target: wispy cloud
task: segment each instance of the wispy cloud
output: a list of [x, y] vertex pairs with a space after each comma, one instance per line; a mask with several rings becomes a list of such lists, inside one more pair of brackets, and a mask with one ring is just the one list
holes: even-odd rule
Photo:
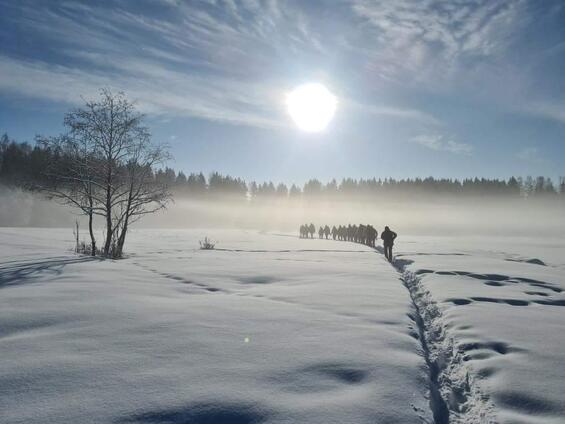
[[279, 127], [286, 122], [282, 109], [285, 84], [276, 68], [278, 53], [319, 51], [321, 44], [308, 28], [308, 20], [298, 9], [282, 10], [276, 1], [257, 2], [246, 0], [241, 2], [185, 2], [163, 1], [163, 5], [172, 9], [155, 15], [144, 13], [141, 8], [125, 8], [126, 2], [115, 3], [112, 11], [94, 5], [70, 3], [36, 5], [22, 0], [19, 13], [14, 13], [14, 21], [20, 31], [44, 37], [49, 44], [56, 47], [56, 53], [47, 57], [23, 59], [0, 54], [1, 90], [8, 93], [71, 103], [80, 102], [80, 95], [90, 96], [103, 86], [114, 87], [137, 99], [146, 112], [161, 114], [174, 114], [260, 127]]
[[411, 141], [429, 149], [439, 151], [445, 151], [456, 154], [469, 155], [473, 152], [473, 147], [469, 144], [457, 142], [441, 134], [435, 134], [431, 135], [421, 135], [413, 137]]
[[507, 46], [513, 34], [524, 18], [523, 9], [525, 0], [511, 0], [503, 2], [484, 0], [472, 0], [463, 2], [448, 0], [399, 0], [395, 1], [351, 0], [353, 10], [374, 29], [374, 37], [378, 47], [372, 50], [374, 67], [383, 74], [393, 79], [404, 78], [409, 74], [419, 81], [429, 76], [437, 79], [437, 70], [442, 70], [442, 79], [446, 78], [448, 73], [461, 68], [461, 63], [468, 57], [486, 57], [498, 53]]
[[561, 103], [546, 101], [544, 102], [535, 102], [530, 104], [525, 107], [527, 113], [535, 116], [560, 122], [565, 124], [565, 103]]
[[142, 111], [158, 115], [166, 114], [171, 115], [192, 116], [206, 119], [260, 127], [277, 127], [282, 125], [282, 111], [277, 111], [276, 107], [280, 102], [277, 97], [283, 98], [282, 93], [271, 91], [264, 85], [235, 81], [225, 78], [207, 79], [201, 76], [187, 75], [157, 67], [141, 62], [122, 62], [120, 66], [136, 68], [141, 66], [142, 72], [124, 75], [90, 71], [39, 62], [23, 62], [0, 56], [0, 73], [10, 78], [0, 79], [0, 88], [3, 92], [63, 102], [74, 105], [82, 102], [82, 97], [92, 97], [97, 95], [99, 88], [106, 87], [126, 91], [131, 98], [137, 101]]
[[[3, 77], [0, 88], [4, 92], [71, 103], [80, 102], [80, 95], [91, 96], [102, 86], [114, 87], [123, 90], [139, 101], [144, 110], [158, 114], [174, 114], [260, 127], [281, 127], [287, 122], [282, 106], [283, 91], [292, 80], [296, 65], [318, 60], [323, 64], [328, 54], [333, 58], [337, 35], [315, 27], [307, 11], [296, 3], [267, 0], [180, 2], [172, 0], [162, 0], [163, 13], [151, 15], [136, 9], [124, 7], [128, 2], [116, 3], [117, 9], [111, 11], [91, 4], [61, 3], [59, 7], [37, 6], [25, 1], [20, 5], [22, 11], [14, 16], [18, 29], [45, 37], [51, 45], [56, 46], [58, 55], [47, 60], [21, 59], [5, 55], [0, 57], [0, 67]], [[362, 106], [365, 113], [436, 124], [435, 118], [421, 111], [384, 104]]]
[[542, 156], [540, 149], [536, 147], [531, 146], [529, 147], [525, 147], [521, 149], [516, 153], [516, 157], [521, 160], [525, 162], [537, 164], [542, 164], [547, 162]]
[[340, 104], [352, 110], [356, 113], [367, 114], [373, 116], [387, 118], [392, 118], [410, 121], [429, 127], [434, 127], [444, 125], [441, 121], [432, 115], [423, 111], [417, 109], [397, 106], [393, 105], [388, 105], [366, 104], [357, 102], [351, 99], [344, 99]]
[[[73, 103], [80, 101], [80, 95], [91, 96], [102, 86], [115, 87], [138, 99], [145, 111], [157, 114], [179, 115], [260, 127], [281, 127], [287, 123], [282, 100], [289, 83], [311, 75], [330, 74], [330, 78], [340, 79], [344, 105], [349, 99], [366, 113], [376, 116], [399, 118], [420, 125], [436, 126], [442, 124], [434, 114], [414, 107], [399, 107], [394, 95], [374, 97], [365, 92], [389, 89], [390, 82], [401, 88], [410, 86], [418, 92], [440, 86], [482, 58], [495, 58], [508, 47], [517, 28], [524, 24], [527, 0], [492, 1], [488, 0], [352, 0], [309, 2], [294, 0], [207, 0], [191, 1], [169, 0], [148, 1], [120, 0], [104, 2], [40, 2], [23, 0], [2, 5], [9, 26], [0, 29], [0, 34], [24, 34], [32, 40], [41, 40], [42, 53], [27, 56], [7, 42], [0, 49], [0, 90], [6, 93]], [[532, 113], [564, 121], [563, 112], [556, 107], [541, 104], [532, 108]], [[463, 148], [446, 140], [443, 150], [456, 151]], [[354, 95], [356, 83], [362, 87], [357, 99]]]

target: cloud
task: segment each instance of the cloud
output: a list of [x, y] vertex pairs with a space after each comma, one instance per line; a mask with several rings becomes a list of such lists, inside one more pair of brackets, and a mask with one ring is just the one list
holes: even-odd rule
[[527, 162], [540, 164], [546, 162], [541, 156], [540, 151], [537, 147], [524, 147], [516, 153], [516, 157], [521, 160]]
[[278, 93], [264, 86], [221, 78], [210, 80], [200, 76], [189, 75], [151, 66], [142, 62], [122, 62], [121, 67], [140, 67], [144, 70], [128, 75], [110, 74], [36, 62], [23, 62], [0, 56], [0, 73], [7, 78], [0, 79], [0, 90], [3, 92], [62, 102], [72, 105], [83, 104], [82, 96], [89, 98], [97, 96], [99, 88], [104, 87], [125, 91], [129, 97], [137, 101], [140, 108], [143, 112], [159, 115], [191, 116], [212, 120], [259, 127], [278, 127], [283, 125], [282, 112], [276, 110]]
[[457, 154], [461, 154], [468, 155], [472, 153], [473, 149], [474, 148], [470, 145], [465, 143], [459, 143], [452, 140], [449, 140], [445, 143], [444, 150]]
[[[282, 98], [290, 84], [312, 76], [325, 76], [338, 82], [344, 97], [355, 97], [351, 101], [368, 114], [402, 119], [419, 125], [436, 126], [442, 125], [435, 116], [414, 107], [398, 107], [394, 92], [389, 96], [371, 96], [392, 81], [400, 88], [411, 87], [423, 91], [444, 86], [450, 77], [466, 68], [468, 58], [494, 57], [508, 46], [516, 29], [524, 19], [524, 0], [497, 2], [486, 0], [342, 0], [338, 2], [305, 2], [298, 0], [209, 0], [191, 1], [169, 0], [124, 0], [104, 2], [38, 2], [22, 0], [6, 6], [4, 16], [7, 24], [1, 33], [25, 34], [25, 39], [36, 41], [40, 55], [10, 48], [10, 42], [0, 48], [0, 90], [5, 93], [77, 104], [81, 95], [91, 97], [103, 86], [118, 88], [139, 101], [147, 113], [186, 116], [255, 127], [278, 128], [287, 124]], [[445, 140], [444, 150], [457, 151], [466, 148]], [[538, 108], [540, 114], [563, 117], [555, 107], [544, 111]]]
[[[283, 106], [284, 92], [303, 66], [308, 71], [307, 63], [325, 63], [325, 57], [334, 57], [336, 53], [331, 47], [339, 36], [313, 24], [311, 12], [295, 3], [266, 0], [179, 2], [171, 0], [161, 0], [162, 8], [159, 13], [143, 13], [142, 2], [136, 2], [140, 7], [128, 7], [128, 1], [112, 4], [116, 10], [90, 4], [62, 3], [59, 8], [43, 4], [38, 6], [24, 0], [12, 19], [18, 30], [46, 40], [48, 50], [52, 46], [60, 57], [47, 59], [13, 57], [9, 55], [0, 55], [0, 70], [3, 76], [0, 87], [3, 92], [73, 104], [81, 103], [81, 96], [92, 98], [100, 87], [110, 87], [124, 91], [139, 102], [140, 107], [147, 113], [187, 116], [235, 124], [266, 128], [284, 127], [288, 122]], [[363, 105], [364, 111], [374, 115], [395, 117], [418, 122], [436, 123], [436, 119], [422, 111], [383, 104], [377, 105]]]
[[435, 134], [431, 135], [420, 135], [413, 138], [410, 140], [413, 142], [432, 150], [441, 151], [446, 151], [454, 154], [469, 155], [473, 152], [473, 146], [469, 145], [469, 144], [457, 142], [443, 135]]
[[180, 115], [257, 127], [281, 127], [287, 123], [283, 108], [284, 90], [288, 85], [278, 68], [278, 51], [320, 52], [321, 44], [309, 27], [309, 20], [297, 9], [280, 9], [276, 1], [226, 1], [179, 2], [163, 0], [159, 13], [144, 13], [143, 2], [130, 3], [126, 1], [102, 5], [63, 3], [56, 5], [49, 3], [37, 5], [25, 0], [13, 7], [11, 23], [16, 26], [17, 31], [43, 40], [46, 52], [53, 48], [57, 53], [25, 58], [20, 55], [0, 54], [0, 90], [5, 93], [74, 104], [81, 102], [80, 96], [92, 97], [101, 86], [122, 90], [137, 100], [144, 111], [154, 114]]
[[553, 102], [535, 102], [526, 107], [526, 112], [531, 115], [547, 119], [553, 120], [558, 122], [565, 123], [565, 104], [561, 104]]
[[396, 118], [414, 122], [428, 126], [440, 126], [444, 124], [441, 121], [432, 115], [423, 111], [416, 109], [403, 107], [383, 105], [374, 105], [357, 102], [351, 99], [345, 99], [340, 101], [340, 104], [357, 112], [379, 117], [385, 117]]
[[[357, 16], [372, 27], [375, 48], [370, 51], [374, 69], [384, 76], [394, 80], [406, 80], [407, 76], [418, 82], [427, 79], [444, 84], [447, 77], [454, 73], [465, 71], [470, 57], [476, 59], [494, 56], [504, 51], [511, 41], [527, 15], [524, 11], [526, 0], [511, 0], [502, 2], [486, 0], [471, 0], [462, 2], [450, 0], [350, 0], [352, 8]], [[436, 77], [441, 72], [441, 81]]]

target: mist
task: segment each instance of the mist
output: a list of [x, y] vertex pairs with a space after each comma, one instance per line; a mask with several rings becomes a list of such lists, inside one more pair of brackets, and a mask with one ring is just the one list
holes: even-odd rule
[[[313, 223], [317, 226], [322, 225], [372, 224], [380, 231], [386, 224], [402, 234], [425, 235], [456, 235], [565, 236], [565, 202], [560, 198], [538, 199], [526, 199], [522, 198], [502, 199], [481, 196], [460, 198], [415, 196], [412, 200], [409, 196], [388, 196], [370, 200], [343, 197], [338, 200], [272, 199], [260, 199], [250, 200], [226, 196], [200, 197], [176, 196], [166, 210], [147, 216], [132, 228], [196, 228], [239, 229], [296, 233], [300, 224]], [[73, 227], [76, 220], [83, 223], [84, 219], [77, 211], [48, 199], [41, 194], [0, 186], [0, 226], [5, 227]], [[96, 226], [104, 227], [100, 219]]]

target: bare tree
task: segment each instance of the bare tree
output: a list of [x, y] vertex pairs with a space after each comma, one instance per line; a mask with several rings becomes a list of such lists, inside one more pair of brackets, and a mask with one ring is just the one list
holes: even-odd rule
[[70, 158], [68, 165], [58, 169], [56, 180], [65, 182], [51, 193], [65, 202], [78, 208], [88, 215], [93, 247], [95, 242], [92, 230], [92, 220], [95, 214], [101, 216], [105, 223], [105, 239], [102, 253], [106, 256], [118, 257], [122, 255], [126, 237], [129, 226], [146, 214], [155, 212], [164, 208], [171, 199], [171, 195], [166, 185], [154, 179], [153, 168], [164, 163], [169, 157], [165, 146], [152, 144], [149, 130], [142, 124], [143, 115], [136, 111], [134, 104], [127, 99], [122, 92], [115, 94], [107, 89], [102, 89], [99, 100], [87, 101], [84, 107], [69, 112], [65, 117], [64, 123], [69, 133], [56, 139], [47, 140], [46, 145], [58, 149]]
[[92, 256], [96, 256], [96, 240], [94, 234], [93, 223], [95, 214], [103, 215], [104, 210], [99, 206], [100, 200], [98, 196], [101, 186], [97, 179], [98, 173], [98, 160], [92, 145], [88, 139], [74, 137], [70, 134], [57, 137], [43, 138], [39, 137], [37, 140], [43, 147], [51, 150], [55, 158], [47, 167], [47, 174], [43, 185], [37, 188], [46, 192], [50, 198], [54, 198], [60, 203], [77, 208], [80, 212], [88, 217], [89, 234], [91, 239], [90, 252]]
[[153, 173], [153, 167], [162, 163], [168, 156], [165, 149], [161, 146], [152, 146], [148, 139], [142, 138], [131, 148], [129, 160], [120, 171], [120, 177], [124, 185], [124, 193], [116, 197], [113, 236], [116, 243], [114, 255], [118, 257], [122, 255], [128, 227], [144, 215], [152, 213], [164, 208], [171, 199], [171, 195], [166, 185], [155, 180]]

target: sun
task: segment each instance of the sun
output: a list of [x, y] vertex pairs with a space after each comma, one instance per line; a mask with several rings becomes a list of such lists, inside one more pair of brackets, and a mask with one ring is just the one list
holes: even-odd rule
[[337, 105], [337, 99], [324, 85], [316, 83], [309, 83], [297, 87], [287, 94], [286, 103], [289, 114], [297, 126], [302, 130], [308, 132], [319, 132], [325, 129], [332, 119], [335, 113]]

